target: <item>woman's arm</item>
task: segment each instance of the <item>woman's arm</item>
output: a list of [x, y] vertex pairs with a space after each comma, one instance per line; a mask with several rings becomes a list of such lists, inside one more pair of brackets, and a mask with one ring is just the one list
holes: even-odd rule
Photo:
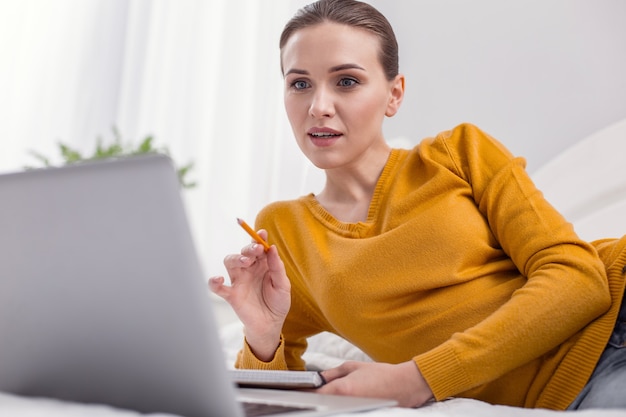
[[[263, 246], [257, 243], [252, 243], [242, 249], [241, 254], [233, 254], [226, 256], [224, 263], [231, 281], [231, 286], [224, 285], [224, 277], [210, 277], [209, 282], [210, 289], [229, 303], [243, 324], [247, 347], [261, 362], [270, 362], [274, 357], [278, 347], [281, 343], [281, 330], [291, 302], [290, 293], [290, 282], [286, 275], [283, 263], [278, 254], [277, 248], [273, 246], [265, 253]], [[265, 231], [260, 231], [261, 236], [266, 240], [267, 236]]]
[[430, 351], [415, 357], [415, 361], [438, 399], [448, 397], [496, 379], [508, 372], [554, 349], [608, 309], [610, 300], [604, 267], [592, 246], [578, 238], [571, 225], [545, 200], [524, 169], [524, 161], [520, 158], [514, 158], [497, 142], [473, 126], [465, 126], [454, 131], [438, 143], [443, 158], [449, 158], [451, 166], [471, 187], [478, 209], [486, 219], [497, 242], [527, 279], [526, 283], [486, 319], [464, 332], [455, 334], [452, 338]]

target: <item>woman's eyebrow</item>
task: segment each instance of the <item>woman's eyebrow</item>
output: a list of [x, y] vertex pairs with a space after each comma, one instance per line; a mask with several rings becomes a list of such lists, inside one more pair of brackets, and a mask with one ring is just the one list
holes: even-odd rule
[[[342, 64], [331, 67], [327, 72], [330, 73], [341, 71], [349, 69], [355, 69], [365, 71], [364, 68], [356, 64], [350, 63]], [[289, 70], [284, 74], [287, 75], [291, 74], [308, 75], [309, 73], [307, 70], [294, 68]]]
[[308, 71], [301, 69], [289, 69], [285, 74], [285, 76], [291, 74], [308, 75], [309, 73]]
[[356, 69], [364, 71], [366, 69], [356, 64], [350, 63], [346, 63], [348, 64], [343, 64], [335, 66], [330, 68], [328, 72], [330, 73], [349, 69]]

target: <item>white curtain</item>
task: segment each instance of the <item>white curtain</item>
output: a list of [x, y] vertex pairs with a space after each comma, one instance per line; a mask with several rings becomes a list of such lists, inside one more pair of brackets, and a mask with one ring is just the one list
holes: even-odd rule
[[252, 223], [256, 212], [269, 201], [293, 197], [312, 190], [304, 187], [308, 165], [294, 143], [283, 109], [278, 44], [280, 30], [293, 11], [290, 1], [226, 0], [0, 0], [0, 129], [3, 145], [0, 154], [0, 171], [13, 171], [38, 162], [27, 153], [33, 150], [56, 158], [58, 142], [66, 143], [88, 154], [94, 149], [98, 136], [106, 143], [113, 140], [112, 127], [118, 128], [126, 142], [137, 143], [147, 135], [154, 135], [155, 144], [167, 146], [177, 164], [195, 163], [188, 177], [199, 185], [183, 192], [206, 275], [223, 274], [222, 260], [225, 254], [238, 250], [250, 240], [237, 225], [234, 218], [243, 217]]

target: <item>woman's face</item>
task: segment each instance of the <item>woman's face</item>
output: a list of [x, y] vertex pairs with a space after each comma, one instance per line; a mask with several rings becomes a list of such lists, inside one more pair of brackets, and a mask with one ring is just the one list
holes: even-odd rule
[[380, 45], [377, 36], [365, 30], [335, 23], [324, 23], [298, 30], [292, 35], [283, 48], [281, 57], [285, 84], [284, 100], [287, 114], [299, 147], [312, 163], [322, 169], [340, 168], [367, 159], [368, 154], [378, 151], [389, 152], [382, 131], [382, 124], [385, 116], [394, 116], [399, 106], [403, 96], [404, 80], [400, 75], [391, 81], [387, 80], [378, 57]]

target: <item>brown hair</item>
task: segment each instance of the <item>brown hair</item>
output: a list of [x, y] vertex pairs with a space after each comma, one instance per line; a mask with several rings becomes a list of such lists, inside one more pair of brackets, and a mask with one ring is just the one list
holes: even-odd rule
[[331, 22], [364, 29], [376, 35], [380, 41], [379, 59], [388, 80], [392, 80], [399, 72], [398, 44], [393, 30], [389, 22], [379, 11], [369, 4], [354, 0], [319, 0], [304, 7], [297, 12], [285, 26], [281, 35], [279, 45], [281, 50], [293, 34], [298, 30], [326, 22]]

